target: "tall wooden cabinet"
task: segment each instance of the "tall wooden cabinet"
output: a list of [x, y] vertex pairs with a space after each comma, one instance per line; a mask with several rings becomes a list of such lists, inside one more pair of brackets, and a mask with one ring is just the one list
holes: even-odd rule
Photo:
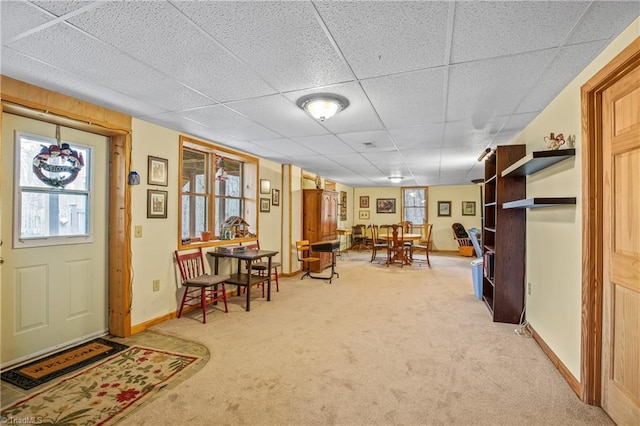
[[[305, 189], [303, 192], [303, 239], [307, 240], [311, 243], [333, 240], [337, 239], [338, 192], [319, 189]], [[332, 265], [332, 253], [315, 253], [314, 256], [319, 257], [320, 261], [311, 264], [311, 271], [315, 272], [319, 272]]]
[[485, 162], [485, 179], [483, 241], [484, 267], [482, 290], [483, 298], [495, 322], [519, 323], [524, 307], [524, 294], [526, 210], [503, 208], [505, 203], [526, 198], [526, 176], [503, 177], [502, 172], [526, 155], [525, 145], [498, 146]]

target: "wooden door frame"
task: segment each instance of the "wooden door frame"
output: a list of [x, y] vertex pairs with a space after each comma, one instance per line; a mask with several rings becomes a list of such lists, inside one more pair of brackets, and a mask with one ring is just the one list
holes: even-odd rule
[[582, 211], [582, 312], [581, 335], [581, 398], [584, 403], [601, 406], [602, 370], [602, 340], [603, 266], [603, 206], [602, 202], [603, 192], [602, 180], [603, 176], [602, 121], [602, 92], [640, 65], [640, 36], [627, 47], [583, 85], [581, 89], [582, 129], [583, 150], [582, 155], [583, 206]]
[[131, 159], [131, 141], [132, 121], [131, 116], [111, 110], [14, 79], [0, 75], [2, 111], [102, 135], [110, 138], [109, 154], [108, 183], [109, 204], [108, 209], [108, 318], [110, 334], [120, 337], [129, 337], [131, 333], [131, 220], [131, 190], [127, 183], [127, 177]]

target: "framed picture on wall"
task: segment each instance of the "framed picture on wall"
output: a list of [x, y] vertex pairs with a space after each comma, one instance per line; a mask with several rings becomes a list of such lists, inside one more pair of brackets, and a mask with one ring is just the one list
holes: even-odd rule
[[168, 193], [167, 191], [153, 190], [147, 190], [147, 218], [167, 218], [167, 199]]
[[260, 212], [270, 212], [270, 202], [269, 198], [260, 198]]
[[273, 189], [272, 192], [272, 199], [271, 204], [274, 206], [279, 206], [280, 204], [280, 191], [277, 189]]
[[438, 216], [446, 216], [450, 217], [451, 215], [451, 201], [438, 201]]
[[396, 198], [383, 198], [381, 199], [376, 199], [376, 213], [382, 214], [387, 213], [396, 213]]
[[163, 158], [148, 156], [148, 160], [147, 183], [150, 185], [168, 186], [168, 160]]
[[360, 199], [360, 208], [369, 208], [369, 196], [360, 196], [359, 201]]
[[359, 219], [366, 220], [370, 219], [370, 211], [366, 210], [360, 210], [359, 213]]
[[270, 180], [264, 179], [260, 179], [260, 193], [263, 194], [270, 194], [271, 192], [271, 185]]
[[475, 216], [476, 214], [476, 202], [474, 201], [463, 201], [462, 204], [462, 215], [465, 216]]

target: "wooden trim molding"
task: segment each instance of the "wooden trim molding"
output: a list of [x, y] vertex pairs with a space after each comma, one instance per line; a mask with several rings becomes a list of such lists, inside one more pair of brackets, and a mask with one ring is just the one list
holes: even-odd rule
[[564, 364], [557, 356], [541, 337], [529, 324], [528, 327], [533, 338], [557, 369], [558, 369], [560, 373], [567, 382], [573, 391], [580, 397], [582, 392], [580, 383]]
[[111, 137], [109, 169], [109, 212], [108, 227], [109, 231], [108, 256], [109, 326], [109, 333], [119, 337], [129, 337], [131, 333], [131, 231], [131, 191], [126, 182], [130, 163], [132, 120], [130, 116], [4, 76], [0, 76], [0, 86], [3, 111], [99, 134]]
[[601, 405], [602, 340], [603, 260], [602, 246], [603, 242], [602, 167], [602, 93], [614, 83], [640, 65], [640, 36], [626, 48], [581, 87], [582, 131], [582, 179], [583, 183], [582, 194], [583, 199], [582, 218], [583, 224], [582, 275], [581, 374], [581, 390], [580, 397], [583, 402], [594, 405]]

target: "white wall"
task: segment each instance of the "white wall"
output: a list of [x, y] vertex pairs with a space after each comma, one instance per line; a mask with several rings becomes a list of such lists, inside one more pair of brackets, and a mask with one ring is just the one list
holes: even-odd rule
[[526, 272], [526, 282], [531, 283], [531, 295], [526, 296], [526, 313], [528, 321], [575, 377], [580, 380], [581, 335], [582, 225], [581, 102], [580, 87], [622, 50], [640, 35], [640, 18], [638, 18], [618, 37], [557, 96], [543, 112], [536, 117], [512, 143], [522, 143], [527, 145], [527, 152], [546, 149], [542, 138], [551, 132], [577, 136], [576, 156], [527, 178], [527, 197], [544, 196], [577, 196], [576, 207], [558, 207], [546, 209], [531, 209], [527, 211]]

